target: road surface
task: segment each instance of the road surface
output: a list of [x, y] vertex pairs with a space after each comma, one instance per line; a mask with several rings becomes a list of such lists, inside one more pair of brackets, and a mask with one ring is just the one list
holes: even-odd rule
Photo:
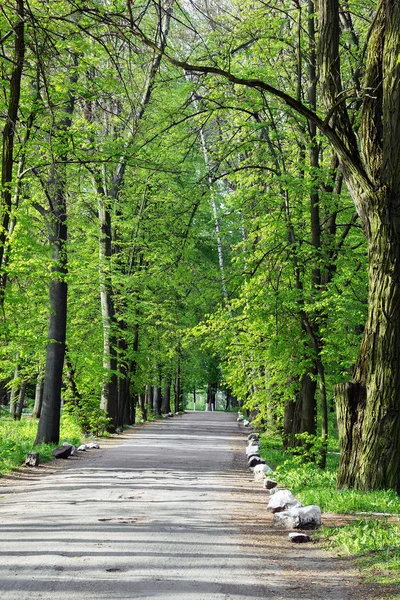
[[237, 424], [234, 415], [214, 412], [191, 413], [131, 430], [99, 450], [95, 450], [39, 470], [39, 474], [24, 474], [0, 481], [0, 600], [93, 600], [108, 599], [241, 600], [264, 599], [289, 600], [306, 599], [355, 600], [356, 579], [343, 563], [329, 557], [313, 545], [293, 545], [287, 539], [287, 533], [270, 527], [271, 516], [266, 512], [267, 496], [260, 483], [253, 482], [244, 457], [246, 430]]

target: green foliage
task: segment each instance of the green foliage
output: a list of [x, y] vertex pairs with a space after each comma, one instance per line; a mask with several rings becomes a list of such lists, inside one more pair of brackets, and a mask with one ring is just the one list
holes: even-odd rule
[[66, 419], [70, 419], [71, 423], [76, 423], [84, 435], [107, 436], [107, 429], [109, 426], [111, 419], [107, 416], [106, 412], [99, 407], [99, 403], [97, 398], [87, 397], [75, 403], [69, 402], [65, 404], [63, 416]]
[[[38, 446], [33, 446], [37, 430], [37, 422], [35, 419], [25, 418], [18, 422], [15, 421], [9, 416], [3, 412], [0, 416], [0, 476], [6, 473], [16, 469], [25, 462], [25, 457], [28, 452], [35, 451], [39, 452], [41, 462], [46, 462], [52, 459], [52, 451], [57, 445], [42, 444]], [[76, 446], [80, 444], [82, 437], [82, 433], [75, 419], [69, 415], [63, 414], [61, 420], [61, 443], [65, 441]]]

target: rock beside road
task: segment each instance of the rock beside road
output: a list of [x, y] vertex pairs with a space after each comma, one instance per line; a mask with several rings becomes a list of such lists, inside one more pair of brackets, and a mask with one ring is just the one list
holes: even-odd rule
[[248, 458], [248, 464], [249, 468], [253, 468], [257, 465], [263, 464], [264, 465], [266, 464], [264, 460], [257, 455], [253, 455]]
[[264, 481], [264, 488], [268, 490], [271, 490], [277, 487], [278, 483], [276, 481], [266, 478]]
[[25, 463], [26, 466], [35, 467], [39, 466], [40, 459], [39, 457], [39, 453], [35, 452], [30, 452], [32, 453], [27, 453]]
[[322, 524], [320, 507], [315, 505], [312, 505], [304, 507], [296, 507], [274, 514], [273, 523], [274, 525], [281, 526], [292, 529], [314, 529], [319, 527]]
[[257, 481], [263, 481], [265, 477], [265, 475], [272, 472], [272, 469], [266, 464], [259, 464], [254, 467], [253, 471], [254, 475], [254, 479]]
[[68, 445], [64, 445], [57, 448], [52, 451], [52, 455], [57, 459], [66, 459], [71, 455], [74, 448], [74, 446], [70, 444], [66, 444]]
[[291, 508], [299, 508], [303, 506], [293, 495], [289, 490], [280, 490], [271, 497], [268, 505], [267, 510], [276, 513], [284, 511]]
[[291, 532], [288, 536], [289, 540], [293, 543], [306, 543], [311, 541], [311, 539], [309, 535], [302, 533], [295, 532]]

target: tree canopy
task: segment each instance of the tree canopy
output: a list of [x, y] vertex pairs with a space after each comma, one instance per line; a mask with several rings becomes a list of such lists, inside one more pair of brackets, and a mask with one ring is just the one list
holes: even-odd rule
[[398, 456], [400, 367], [399, 334], [399, 166], [400, 104], [399, 100], [400, 8], [397, 1], [257, 1], [159, 0], [149, 1], [61, 0], [54, 2], [7, 0], [0, 13], [0, 40], [2, 141], [0, 259], [1, 328], [0, 337], [2, 396], [18, 417], [18, 391], [23, 384], [37, 386], [38, 441], [58, 441], [61, 400], [88, 430], [100, 421], [111, 430], [134, 421], [137, 409], [158, 413], [183, 408], [183, 394], [207, 387], [209, 403], [218, 387], [244, 406], [260, 426], [281, 430], [286, 446], [304, 445], [307, 434], [321, 438], [320, 467], [325, 463], [330, 418], [337, 410], [341, 448], [338, 485], [363, 489], [400, 488], [400, 460]]

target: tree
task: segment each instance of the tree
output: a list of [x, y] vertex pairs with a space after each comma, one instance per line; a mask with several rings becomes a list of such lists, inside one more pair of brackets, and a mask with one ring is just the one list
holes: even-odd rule
[[[359, 148], [346, 102], [348, 93], [343, 90], [341, 69], [339, 7], [338, 0], [322, 0], [319, 4], [319, 38], [318, 53], [319, 73], [326, 114], [323, 119], [304, 103], [262, 79], [244, 77], [222, 68], [173, 58], [168, 52], [162, 53], [172, 64], [187, 71], [221, 76], [235, 84], [254, 88], [279, 98], [288, 107], [309, 120], [324, 134], [337, 154], [346, 183], [354, 202], [368, 242], [368, 275], [369, 283], [368, 316], [358, 360], [353, 379], [350, 383], [338, 386], [336, 393], [338, 406], [341, 437], [341, 460], [338, 478], [338, 486], [362, 489], [392, 488], [400, 491], [400, 458], [397, 452], [397, 440], [400, 433], [400, 423], [397, 396], [400, 380], [399, 330], [400, 324], [399, 238], [400, 176], [399, 164], [400, 124], [400, 65], [398, 59], [400, 48], [400, 6], [395, 0], [385, 0], [378, 4], [367, 38], [367, 60], [363, 84], [362, 122]], [[153, 49], [155, 45], [136, 29], [132, 33]]]

